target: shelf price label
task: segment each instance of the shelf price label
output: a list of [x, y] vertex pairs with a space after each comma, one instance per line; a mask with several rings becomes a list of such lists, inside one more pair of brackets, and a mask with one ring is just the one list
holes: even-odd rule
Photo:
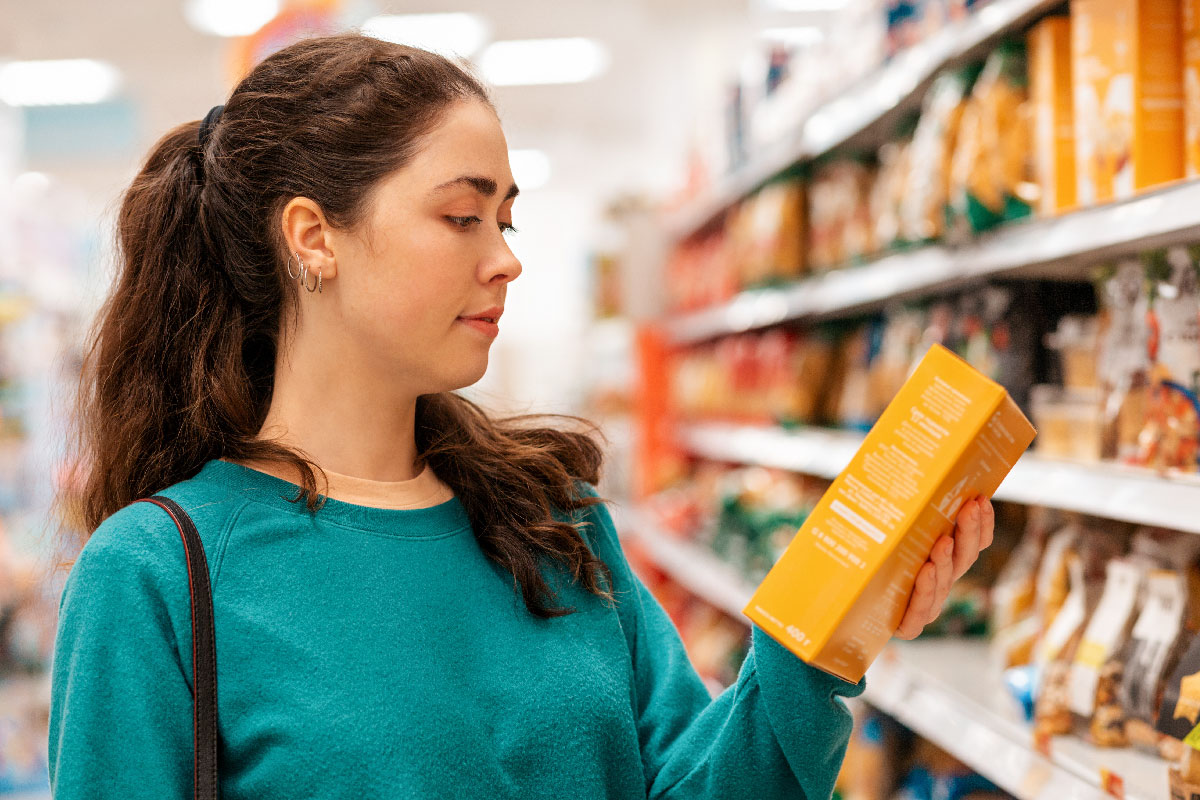
[[1119, 800], [1125, 800], [1125, 787], [1123, 778], [1119, 775], [1104, 768], [1100, 768], [1100, 784], [1103, 791], [1108, 795]]

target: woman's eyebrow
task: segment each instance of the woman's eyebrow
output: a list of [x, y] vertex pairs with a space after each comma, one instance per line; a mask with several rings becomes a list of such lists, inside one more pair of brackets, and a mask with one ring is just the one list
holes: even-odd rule
[[[491, 197], [495, 195], [498, 187], [497, 182], [490, 178], [483, 176], [464, 175], [442, 184], [434, 188], [433, 192], [438, 192], [456, 185], [465, 184], [472, 187], [481, 194], [487, 197]], [[505, 201], [515, 197], [519, 194], [519, 188], [514, 184], [509, 187], [505, 197]]]

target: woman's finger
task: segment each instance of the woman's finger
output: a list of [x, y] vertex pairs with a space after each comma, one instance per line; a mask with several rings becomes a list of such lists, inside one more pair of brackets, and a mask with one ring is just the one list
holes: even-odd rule
[[954, 541], [953, 576], [955, 580], [961, 577], [977, 559], [980, 547], [981, 511], [977, 502], [973, 501], [964, 504], [957, 517]]
[[986, 549], [993, 543], [995, 526], [995, 512], [992, 503], [986, 498], [980, 497], [980, 503], [982, 514], [982, 537], [980, 550]]
[[940, 614], [948, 597], [954, 578], [954, 567], [952, 558], [955, 548], [953, 540], [948, 537], [941, 537], [934, 546], [931, 559], [935, 567], [935, 578], [936, 588], [934, 600], [931, 607], [929, 617], [923, 622], [927, 624], [933, 622]]
[[914, 586], [914, 591], [910, 598], [908, 607], [895, 634], [896, 638], [907, 639], [912, 639], [919, 635], [923, 629], [933, 603], [936, 586], [936, 571], [934, 565], [930, 562], [926, 562], [919, 571]]

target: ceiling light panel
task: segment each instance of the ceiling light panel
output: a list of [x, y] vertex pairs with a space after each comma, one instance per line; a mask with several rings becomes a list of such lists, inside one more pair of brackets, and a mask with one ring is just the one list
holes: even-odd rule
[[185, 6], [185, 18], [192, 27], [200, 32], [226, 37], [246, 36], [254, 33], [278, 14], [281, 8], [281, 0], [188, 0]]
[[585, 38], [560, 38], [553, 39], [513, 40], [494, 42], [483, 51], [478, 62], [485, 79], [491, 84], [500, 86], [576, 83], [594, 79], [606, 71], [611, 61], [607, 48], [596, 40]]
[[549, 158], [543, 151], [535, 149], [514, 149], [509, 151], [509, 160], [514, 179], [520, 190], [524, 192], [542, 187], [548, 182], [551, 176], [551, 166]]
[[420, 48], [449, 56], [471, 57], [489, 40], [490, 30], [485, 20], [478, 15], [466, 13], [435, 13], [407, 15], [381, 15], [370, 18], [362, 25], [361, 32], [376, 38]]
[[120, 84], [120, 73], [114, 66], [106, 62], [87, 59], [19, 61], [0, 64], [0, 101], [15, 106], [63, 105], [99, 103], [113, 98]]

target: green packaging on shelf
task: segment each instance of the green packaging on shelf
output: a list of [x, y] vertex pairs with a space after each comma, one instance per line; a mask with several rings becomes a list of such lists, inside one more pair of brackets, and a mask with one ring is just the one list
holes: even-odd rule
[[991, 496], [1036, 434], [1005, 390], [942, 346], [933, 345], [867, 436], [857, 453], [815, 507], [795, 537], [750, 600], [744, 612], [765, 631], [810, 664], [851, 682], [857, 682], [896, 629], [906, 608], [917, 573], [939, 537], [951, 532], [960, 506], [975, 495]]

